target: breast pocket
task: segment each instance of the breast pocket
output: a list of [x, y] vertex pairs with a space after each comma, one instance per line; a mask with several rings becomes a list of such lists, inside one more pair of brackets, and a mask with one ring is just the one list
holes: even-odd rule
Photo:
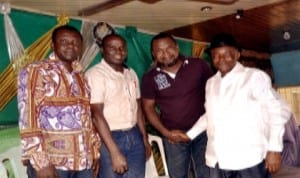
[[138, 98], [140, 94], [139, 92], [139, 88], [138, 83], [136, 80], [129, 80], [127, 83], [127, 89], [129, 93], [129, 95], [133, 98]]

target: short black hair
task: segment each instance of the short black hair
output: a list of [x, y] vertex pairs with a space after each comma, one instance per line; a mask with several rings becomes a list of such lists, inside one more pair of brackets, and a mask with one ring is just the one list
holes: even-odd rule
[[63, 25], [61, 26], [60, 26], [54, 29], [52, 33], [52, 41], [54, 42], [56, 39], [58, 32], [64, 30], [71, 31], [77, 33], [80, 37], [81, 41], [83, 41], [83, 38], [79, 30], [78, 31], [75, 27], [68, 25]]
[[165, 32], [162, 32], [158, 34], [153, 37], [151, 41], [151, 51], [153, 51], [153, 44], [155, 40], [163, 39], [164, 38], [168, 38], [172, 40], [176, 45], [177, 43], [174, 37], [170, 34]]
[[103, 48], [105, 45], [108, 38], [113, 37], [117, 37], [124, 41], [126, 44], [126, 40], [120, 35], [116, 33], [111, 33], [113, 34], [109, 34], [104, 37], [101, 43], [100, 48]]

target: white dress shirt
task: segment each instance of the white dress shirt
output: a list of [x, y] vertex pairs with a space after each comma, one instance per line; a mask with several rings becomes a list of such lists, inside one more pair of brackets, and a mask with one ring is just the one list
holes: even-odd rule
[[284, 131], [284, 124], [290, 117], [290, 110], [286, 103], [282, 100], [272, 87], [270, 79], [267, 74], [257, 69], [245, 67], [238, 62], [233, 69], [222, 78], [220, 72], [218, 72], [208, 80], [206, 87], [206, 97], [205, 106], [206, 112], [186, 134], [192, 139], [207, 129], [208, 140], [206, 154], [206, 164], [210, 167], [214, 167], [218, 162], [220, 169], [233, 170], [240, 170], [254, 166], [259, 163], [265, 158], [267, 151], [281, 151], [283, 147], [283, 143], [282, 139]]

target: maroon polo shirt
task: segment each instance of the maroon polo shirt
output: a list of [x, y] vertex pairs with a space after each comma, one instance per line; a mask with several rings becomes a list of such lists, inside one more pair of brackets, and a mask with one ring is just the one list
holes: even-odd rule
[[204, 112], [205, 90], [205, 85], [208, 78], [212, 75], [212, 71], [206, 62], [198, 58], [182, 58], [183, 64], [178, 71], [175, 78], [172, 78], [166, 73], [157, 67], [150, 70], [143, 76], [141, 93], [143, 98], [148, 99], [154, 99], [160, 111], [160, 115], [161, 121], [166, 128], [171, 129], [180, 129], [186, 131], [192, 127], [193, 125]]

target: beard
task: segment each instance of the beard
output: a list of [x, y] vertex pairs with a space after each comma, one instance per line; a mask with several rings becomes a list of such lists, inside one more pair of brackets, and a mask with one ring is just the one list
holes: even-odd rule
[[157, 62], [157, 66], [162, 68], [167, 67], [172, 67], [177, 64], [177, 62], [180, 60], [177, 58], [176, 57], [173, 61], [167, 64], [163, 63]]

